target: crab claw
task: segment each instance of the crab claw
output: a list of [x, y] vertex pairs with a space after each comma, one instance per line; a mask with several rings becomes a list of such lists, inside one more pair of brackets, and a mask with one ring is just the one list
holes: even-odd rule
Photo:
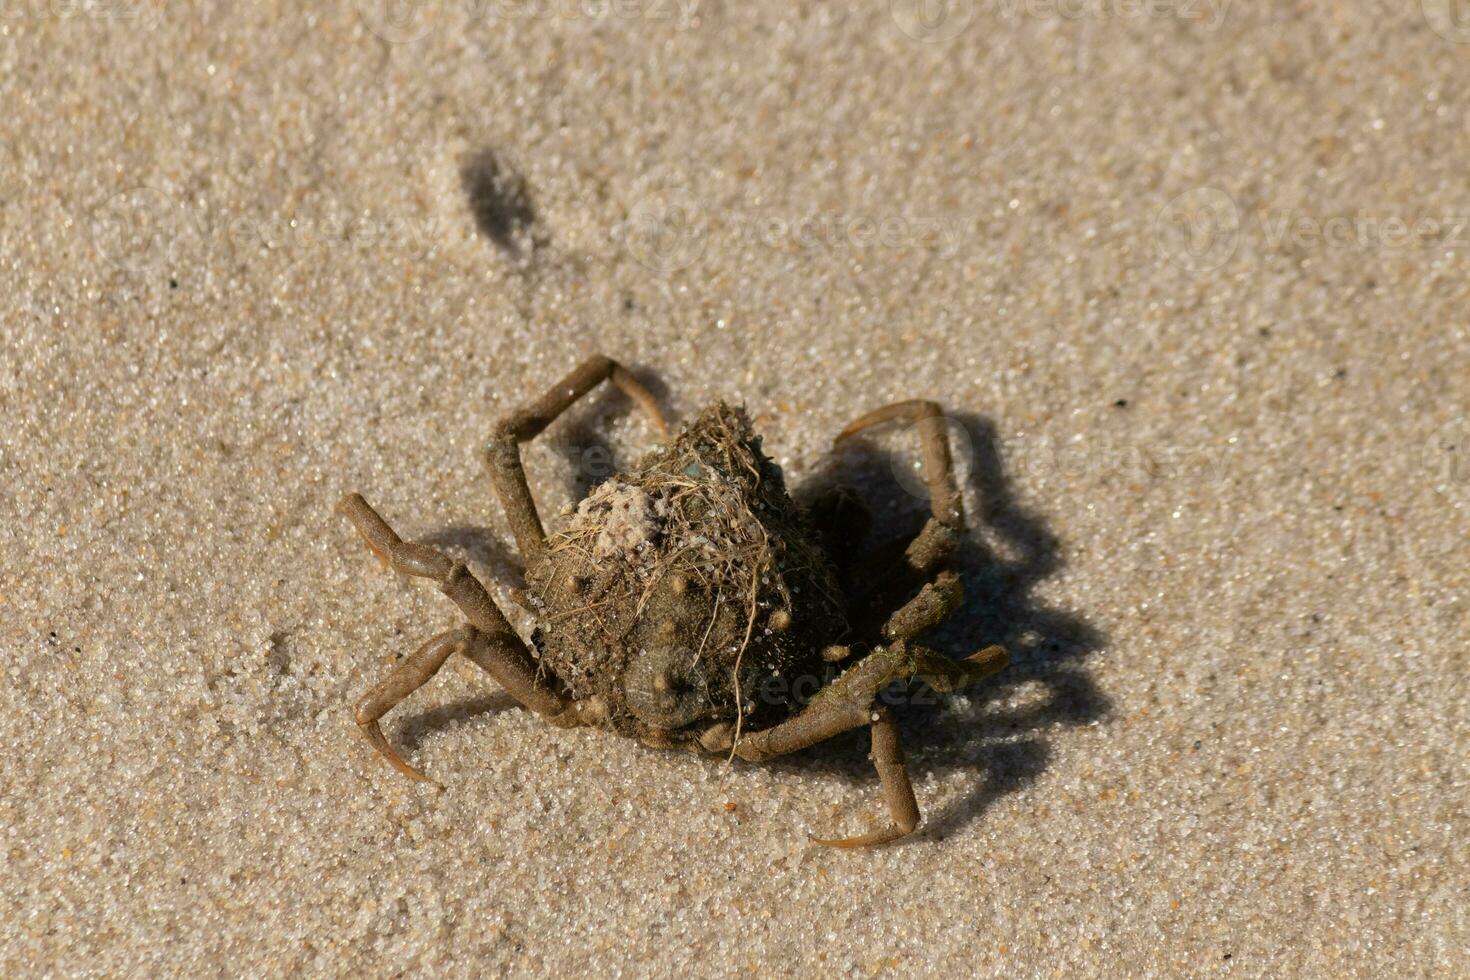
[[368, 740], [381, 755], [396, 769], [405, 775], [417, 781], [426, 782], [438, 786], [437, 782], [415, 768], [402, 758], [386, 739], [377, 720], [357, 722]]

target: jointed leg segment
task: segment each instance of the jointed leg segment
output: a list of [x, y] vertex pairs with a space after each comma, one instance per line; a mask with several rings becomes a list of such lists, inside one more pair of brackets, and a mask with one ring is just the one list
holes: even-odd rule
[[473, 640], [473, 628], [465, 627], [442, 633], [432, 638], [398, 665], [390, 674], [359, 701], [355, 711], [355, 720], [373, 746], [399, 771], [416, 780], [431, 781], [428, 777], [405, 761], [387, 741], [379, 724], [381, 717], [429, 680], [454, 652], [463, 652]]
[[865, 414], [848, 425], [834, 440], [834, 445], [839, 446], [847, 439], [871, 427], [894, 420], [908, 421], [914, 424], [920, 436], [922, 462], [934, 520], [961, 531], [964, 526], [962, 502], [956, 483], [946, 428], [946, 418], [938, 405], [932, 401], [914, 400], [892, 404]]
[[358, 493], [343, 497], [337, 508], [354, 526], [369, 548], [392, 569], [401, 573], [435, 580], [444, 594], [454, 601], [468, 620], [468, 626], [436, 636], [398, 666], [391, 675], [362, 700], [357, 709], [357, 721], [377, 749], [399, 770], [420, 779], [425, 778], [398, 756], [383, 736], [377, 722], [385, 713], [419, 687], [426, 683], [452, 654], [459, 651], [489, 673], [520, 703], [558, 725], [578, 724], [577, 713], [569, 699], [540, 677], [527, 649], [479, 581], [462, 562], [455, 562], [429, 546], [404, 542]]
[[886, 708], [878, 708], [872, 714], [870, 756], [879, 777], [880, 786], [890, 817], [889, 825], [876, 827], [865, 834], [839, 839], [812, 838], [816, 843], [841, 848], [867, 847], [888, 843], [912, 833], [918, 826], [920, 813], [909, 776], [897, 727]]
[[911, 589], [945, 566], [957, 548], [965, 527], [962, 499], [957, 485], [947, 431], [947, 420], [939, 406], [932, 401], [914, 400], [889, 405], [864, 415], [846, 427], [834, 440], [834, 446], [840, 447], [844, 441], [871, 427], [895, 420], [912, 422], [920, 435], [922, 465], [930, 502], [931, 516], [919, 533], [906, 547], [895, 568], [885, 570], [881, 581], [863, 600], [863, 605], [870, 607], [889, 607]]
[[925, 584], [917, 594], [898, 610], [887, 617], [880, 630], [882, 638], [889, 641], [911, 639], [938, 625], [963, 603], [963, 585], [958, 575], [951, 571], [940, 572], [933, 581]]
[[596, 355], [585, 361], [538, 399], [514, 412], [496, 425], [486, 451], [486, 458], [493, 486], [500, 499], [523, 559], [529, 564], [544, 553], [544, 530], [522, 466], [519, 445], [539, 434], [570, 406], [604, 380], [609, 380], [649, 414], [661, 435], [668, 437], [667, 425], [653, 395], [623, 367], [605, 356]]
[[890, 823], [859, 836], [837, 839], [812, 838], [815, 843], [844, 848], [868, 846], [890, 842], [911, 833], [918, 825], [920, 814], [908, 775], [897, 728], [886, 708], [875, 706], [869, 698], [866, 702], [854, 701], [827, 702], [812, 706], [785, 723], [742, 738], [735, 751], [747, 761], [759, 761], [802, 749], [864, 724], [871, 725], [871, 757], [880, 780], [880, 786], [890, 817]]
[[812, 839], [823, 845], [848, 848], [883, 844], [913, 833], [921, 816], [907, 771], [898, 730], [889, 712], [876, 699], [891, 680], [918, 677], [938, 691], [954, 691], [1003, 669], [1008, 660], [1004, 648], [990, 647], [962, 661], [953, 661], [911, 642], [914, 637], [937, 625], [962, 602], [963, 590], [958, 575], [945, 569], [964, 530], [964, 516], [942, 411], [931, 401], [909, 401], [881, 408], [856, 420], [837, 437], [837, 444], [872, 426], [892, 420], [912, 421], [920, 433], [923, 463], [932, 516], [904, 552], [899, 562], [858, 605], [871, 610], [888, 609], [921, 582], [925, 585], [893, 614], [870, 613], [855, 620], [856, 633], [884, 643], [850, 666], [797, 715], [769, 729], [743, 736], [734, 751], [751, 762], [799, 750], [866, 723], [871, 727], [871, 755], [890, 817], [888, 824], [861, 835], [839, 839]]

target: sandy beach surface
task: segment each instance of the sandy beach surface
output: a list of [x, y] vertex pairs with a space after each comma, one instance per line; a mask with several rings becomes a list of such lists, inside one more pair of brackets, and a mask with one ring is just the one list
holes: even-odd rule
[[[0, 971], [9, 976], [1463, 976], [1470, 939], [1470, 666], [1470, 277], [1470, 22], [1456, 3], [1022, 2], [739, 3], [710, 0], [256, 4], [0, 3], [0, 846]], [[830, 439], [860, 413], [902, 398], [931, 398], [946, 407], [973, 529], [960, 554], [968, 605], [931, 640], [951, 656], [1004, 642], [1014, 666], [987, 685], [897, 710], [924, 822], [907, 842], [863, 853], [821, 849], [807, 836], [860, 833], [882, 808], [861, 732], [765, 766], [656, 751], [602, 732], [550, 728], [458, 660], [384, 720], [388, 737], [443, 787], [410, 783], [377, 757], [352, 722], [352, 704], [402, 656], [458, 617], [431, 585], [384, 573], [331, 508], [344, 491], [361, 490], [403, 534], [464, 559], [509, 611], [520, 560], [480, 458], [491, 423], [598, 350], [628, 364], [678, 420], [720, 397], [746, 405], [794, 489], [841, 474], [895, 531], [922, 512], [912, 433], [887, 430], [837, 456]], [[525, 450], [527, 474], [548, 521], [657, 438], [625, 397], [599, 388]]]

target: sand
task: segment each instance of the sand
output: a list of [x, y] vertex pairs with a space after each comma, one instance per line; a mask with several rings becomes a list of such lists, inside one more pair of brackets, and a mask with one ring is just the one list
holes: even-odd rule
[[[661, 3], [333, 3], [320, 7], [133, 1], [0, 5], [0, 654], [1, 972], [7, 975], [528, 975], [1447, 976], [1463, 970], [1470, 930], [1466, 544], [1470, 529], [1470, 179], [1470, 35], [1444, 0], [1387, 5], [952, 3], [921, 18], [912, 4]], [[404, 534], [466, 559], [508, 609], [518, 562], [478, 456], [491, 422], [595, 350], [628, 363], [680, 420], [719, 397], [745, 403], [794, 487], [827, 473], [832, 436], [859, 413], [900, 398], [932, 397], [952, 412], [973, 532], [961, 558], [970, 604], [934, 643], [954, 655], [1005, 642], [1015, 666], [991, 684], [898, 711], [925, 823], [907, 843], [856, 854], [816, 848], [806, 835], [860, 833], [881, 804], [857, 733], [775, 765], [726, 764], [540, 723], [466, 665], [453, 665], [385, 720], [389, 738], [444, 787], [411, 784], [376, 757], [353, 725], [350, 705], [404, 653], [457, 618], [433, 587], [384, 573], [330, 510], [341, 492], [360, 489]], [[599, 390], [525, 451], [531, 484], [551, 519], [656, 437], [626, 399]], [[917, 513], [916, 446], [899, 430], [838, 462], [894, 529]]]

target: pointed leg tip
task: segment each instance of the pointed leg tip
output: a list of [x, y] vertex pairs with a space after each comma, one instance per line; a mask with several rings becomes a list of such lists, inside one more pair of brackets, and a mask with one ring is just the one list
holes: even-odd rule
[[808, 833], [808, 838], [810, 842], [821, 846], [839, 849], [852, 849], [867, 846], [867, 840], [864, 836], [832, 839], [826, 838], [820, 838]]
[[870, 412], [851, 422], [838, 433], [833, 439], [833, 448], [839, 448], [847, 441], [876, 424], [875, 413]]
[[442, 785], [433, 779], [400, 758], [389, 760], [400, 772], [414, 781], [424, 783], [442, 789]]
[[1009, 666], [1010, 658], [1007, 650], [1004, 646], [992, 645], [966, 658], [973, 670], [983, 671], [982, 677], [1004, 669]]
[[844, 838], [820, 838], [808, 833], [808, 838], [812, 843], [827, 847], [842, 849], [858, 849], [884, 845], [908, 836], [913, 831], [904, 829], [896, 825], [874, 829], [865, 834]]
[[385, 738], [377, 721], [359, 722], [359, 726], [373, 746], [384, 759], [402, 774], [416, 781], [431, 784], [442, 790], [443, 786], [404, 760]]

